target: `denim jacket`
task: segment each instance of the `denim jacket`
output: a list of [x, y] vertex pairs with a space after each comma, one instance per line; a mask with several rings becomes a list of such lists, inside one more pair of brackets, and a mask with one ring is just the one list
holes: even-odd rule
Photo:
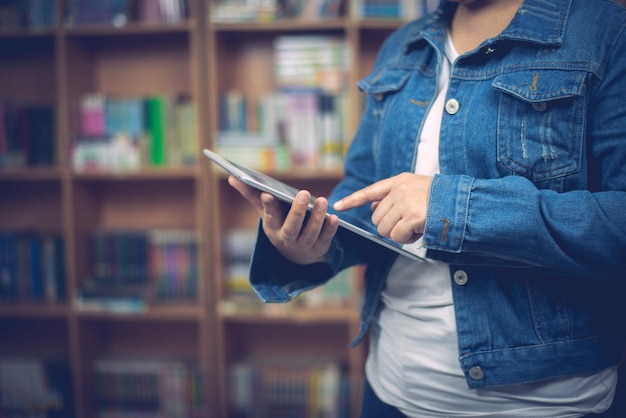
[[[441, 129], [439, 174], [432, 179], [424, 236], [427, 257], [450, 264], [459, 345], [459, 361], [471, 388], [516, 384], [596, 371], [618, 363], [622, 353], [626, 297], [626, 138], [626, 11], [607, 0], [526, 0], [506, 30], [460, 57], [452, 66]], [[332, 202], [374, 182], [404, 172], [414, 171], [419, 134], [430, 106], [435, 97], [449, 21], [456, 5], [443, 0], [436, 12], [396, 30], [383, 45], [371, 75], [358, 82], [368, 101], [361, 122], [347, 155], [345, 177], [328, 198]], [[283, 302], [330, 279], [337, 272], [352, 265], [367, 264], [361, 330], [354, 343], [358, 344], [378, 310], [385, 278], [397, 254], [340, 229], [323, 263], [300, 267], [282, 258], [260, 230], [251, 268], [251, 283], [262, 299], [269, 302]], [[340, 215], [375, 233], [368, 205]]]

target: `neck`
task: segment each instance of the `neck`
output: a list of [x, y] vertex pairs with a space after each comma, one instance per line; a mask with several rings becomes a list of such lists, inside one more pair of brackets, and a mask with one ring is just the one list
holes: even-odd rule
[[459, 54], [462, 54], [476, 48], [484, 41], [500, 34], [509, 24], [515, 15], [523, 0], [478, 0], [471, 2], [460, 2], [455, 13], [452, 21], [450, 30], [452, 41]]

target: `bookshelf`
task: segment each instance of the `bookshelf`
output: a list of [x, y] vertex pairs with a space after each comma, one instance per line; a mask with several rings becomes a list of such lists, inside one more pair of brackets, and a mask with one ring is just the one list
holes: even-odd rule
[[[305, 383], [326, 370], [332, 385], [343, 385], [341, 400], [328, 400], [325, 404], [341, 401], [343, 416], [358, 416], [365, 348], [347, 348], [358, 329], [358, 270], [341, 279], [340, 301], [332, 301], [317, 293], [288, 305], [261, 306], [244, 292], [244, 305], [232, 299], [227, 279], [231, 266], [225, 242], [233, 232], [254, 230], [257, 216], [227, 182], [225, 175], [199, 157], [201, 149], [220, 145], [221, 102], [224, 92], [237, 91], [253, 104], [281, 89], [275, 77], [275, 42], [282, 37], [330, 37], [341, 40], [348, 59], [340, 89], [343, 111], [340, 125], [344, 150], [358, 123], [361, 103], [355, 81], [367, 74], [383, 39], [402, 22], [397, 19], [365, 19], [353, 13], [351, 2], [334, 3], [330, 12], [299, 11], [285, 16], [264, 9], [251, 19], [217, 17], [220, 0], [186, 0], [174, 15], [156, 12], [155, 5], [176, 5], [177, 1], [153, 0], [113, 1], [94, 17], [80, 8], [94, 2], [79, 0], [11, 0], [0, 4], [0, 141], [0, 237], [11, 236], [0, 244], [0, 269], [10, 277], [0, 280], [0, 365], [19, 363], [27, 370], [45, 372], [55, 365], [62, 368], [55, 387], [41, 388], [62, 397], [63, 403], [35, 406], [41, 411], [82, 418], [102, 416], [123, 401], [98, 388], [103, 378], [115, 387], [124, 379], [148, 379], [158, 385], [171, 379], [194, 393], [189, 405], [149, 403], [153, 411], [163, 408], [173, 416], [226, 417], [244, 414], [233, 400], [232, 377], [273, 369], [272, 358], [288, 358]], [[155, 298], [154, 278], [150, 275], [145, 284], [149, 294], [140, 305], [82, 304], [78, 302], [94, 273], [94, 237], [100, 230], [113, 234], [108, 246], [120, 247], [127, 232], [148, 236], [166, 230], [193, 235], [197, 281], [191, 298]], [[160, 144], [168, 158], [154, 157], [157, 128], [144, 122], [147, 114], [120, 123], [133, 133], [125, 136], [109, 125], [106, 108], [91, 105], [123, 102], [132, 107], [124, 113], [146, 112], [148, 99], [158, 97], [168, 110], [182, 103], [190, 110], [181, 126], [193, 127], [190, 146], [198, 158], [174, 158], [181, 149], [168, 148], [181, 133], [170, 128]], [[317, 162], [308, 165], [278, 164], [264, 166], [274, 176], [320, 195], [328, 193], [341, 177], [341, 165], [320, 166]], [[12, 125], [31, 108], [51, 111], [51, 122], [42, 135], [46, 152], [33, 158], [32, 140]], [[50, 237], [61, 239], [62, 273], [33, 278], [34, 246]], [[60, 282], [65, 290], [55, 296], [35, 295], [31, 287]], [[36, 407], [18, 399], [10, 412], [3, 403], [1, 414]], [[111, 155], [131, 159], [132, 163], [107, 165]], [[104, 131], [91, 130], [93, 120], [101, 121]], [[25, 259], [11, 264], [11, 250]]]

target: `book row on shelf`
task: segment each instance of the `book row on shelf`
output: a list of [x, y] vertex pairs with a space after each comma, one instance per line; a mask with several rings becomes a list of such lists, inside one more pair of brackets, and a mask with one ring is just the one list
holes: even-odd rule
[[[211, 20], [215, 22], [270, 22], [280, 19], [318, 20], [335, 18], [345, 15], [348, 7], [351, 18], [372, 18], [412, 20], [435, 8], [439, 0], [351, 0], [347, 2], [340, 0], [218, 0], [210, 12]], [[91, 0], [65, 0], [64, 22], [69, 25], [101, 24], [122, 27], [130, 22], [167, 24], [180, 22], [188, 18], [189, 8], [187, 0], [113, 0], [96, 2]], [[52, 27], [57, 22], [56, 9], [56, 0], [7, 0], [0, 3], [0, 30], [10, 30], [22, 28], [37, 29]]]
[[[208, 418], [208, 408], [202, 394], [203, 382], [198, 366], [192, 362], [176, 359], [98, 358], [91, 364], [90, 369], [93, 380], [94, 404], [95, 418]], [[0, 416], [8, 418], [42, 417], [57, 418], [73, 417], [73, 401], [70, 365], [68, 359], [62, 356], [34, 357], [28, 355], [19, 357], [0, 357]]]
[[311, 21], [315, 20], [336, 18], [346, 14], [348, 8], [350, 17], [357, 19], [389, 19], [412, 20], [420, 17], [437, 6], [439, 0], [350, 0], [346, 1], [336, 0], [219, 0], [212, 14], [212, 20], [216, 22], [239, 22], [243, 21], [260, 22], [269, 22], [280, 19], [289, 18], [294, 18]]
[[[155, 23], [175, 23], [186, 19], [188, 15], [187, 0], [112, 0], [104, 1], [82, 0], [65, 0], [64, 18], [67, 25], [91, 24], [104, 24], [119, 27], [123, 26], [130, 22]], [[5, 0], [0, 2], [0, 30], [12, 30], [24, 28], [31, 29], [42, 29], [54, 26], [57, 20], [57, 0]]]
[[[196, 164], [198, 157], [197, 110], [195, 104], [187, 98], [162, 95], [143, 97], [116, 98], [93, 94], [82, 98], [78, 113], [80, 126], [71, 147], [72, 168], [76, 172], [121, 172], [138, 170], [143, 167], [186, 166]], [[13, 168], [51, 166], [55, 163], [56, 140], [55, 129], [55, 113], [53, 105], [33, 105], [0, 100], [0, 168]]]
[[231, 416], [239, 418], [287, 418], [291, 417], [308, 418], [345, 418], [350, 417], [349, 397], [350, 387], [348, 375], [337, 361], [306, 358], [301, 359], [294, 357], [289, 361], [268, 358], [254, 359], [234, 363], [229, 368]]
[[92, 267], [91, 276], [82, 282], [75, 303], [76, 307], [82, 310], [97, 310], [121, 312], [145, 311], [151, 302], [180, 301], [196, 301], [198, 294], [199, 269], [198, 250], [198, 237], [196, 231], [188, 230], [155, 230], [147, 231], [113, 230], [100, 230], [93, 233], [90, 240]]
[[97, 418], [174, 418], [178, 417], [197, 418], [207, 417], [208, 411], [202, 397], [202, 377], [197, 365], [178, 360], [124, 359], [114, 359], [106, 358], [97, 360], [94, 365], [95, 383], [95, 409]]
[[342, 0], [233, 0], [219, 0], [211, 12], [211, 17], [214, 22], [271, 22], [279, 19], [292, 18], [306, 19], [311, 20], [336, 18], [341, 15], [343, 4]]
[[3, 101], [0, 97], [0, 168], [32, 167], [53, 165], [55, 161], [55, 115], [54, 106], [50, 105], [20, 103], [13, 101]]
[[335, 168], [341, 167], [346, 131], [346, 120], [347, 102], [346, 87], [347, 69], [350, 61], [345, 39], [328, 35], [284, 35], [275, 37], [273, 42], [274, 84], [277, 89], [255, 98], [248, 97], [239, 90], [233, 89], [224, 92], [220, 95], [218, 147], [226, 157], [262, 170], [281, 170], [300, 166]]
[[47, 28], [53, 26], [56, 21], [56, 0], [9, 0], [0, 2], [0, 29], [16, 29], [20, 28], [37, 29]]
[[44, 235], [21, 231], [0, 231], [0, 300], [46, 302], [52, 303], [65, 300], [66, 296], [66, 280], [64, 258], [64, 240], [61, 236], [48, 234]]
[[186, 0], [110, 0], [106, 1], [78, 0], [66, 0], [65, 21], [70, 24], [101, 24], [108, 23], [114, 26], [123, 26], [130, 21], [138, 21], [148, 23], [174, 23], [186, 19], [188, 12]]
[[351, 0], [351, 9], [353, 18], [374, 19], [399, 19], [408, 21], [419, 18], [430, 11], [435, 9], [438, 4], [439, 0]]
[[[221, 154], [227, 158], [257, 169], [282, 171], [295, 167], [320, 167], [328, 169], [336, 169], [342, 166], [345, 138], [345, 127], [346, 95], [331, 95], [318, 90], [301, 89], [292, 91], [280, 91], [266, 95], [256, 106], [248, 101], [243, 95], [236, 91], [230, 91], [222, 96], [224, 122], [217, 138], [217, 146]], [[256, 124], [256, 129], [249, 128], [252, 123]]]
[[[90, 239], [92, 273], [81, 282], [75, 304], [80, 309], [86, 309], [139, 311], [145, 310], [150, 302], [183, 301], [197, 301], [199, 279], [198, 240], [196, 231], [177, 230], [121, 231], [95, 231]], [[61, 236], [20, 231], [0, 231], [0, 300], [27, 302], [46, 302], [51, 303], [64, 301], [67, 296], [64, 251], [64, 240]]]
[[75, 172], [131, 171], [148, 166], [182, 166], [195, 164], [197, 160], [198, 139], [197, 128], [197, 112], [195, 104], [185, 97], [179, 96], [154, 95], [147, 97], [107, 97], [101, 94], [91, 94], [85, 96], [81, 101], [79, 113], [80, 131], [72, 147], [72, 165]]

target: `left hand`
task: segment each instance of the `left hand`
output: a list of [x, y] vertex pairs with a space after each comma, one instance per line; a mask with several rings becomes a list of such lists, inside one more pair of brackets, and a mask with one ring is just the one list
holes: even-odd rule
[[377, 226], [379, 234], [399, 243], [406, 244], [414, 242], [423, 235], [430, 188], [433, 177], [407, 173], [400, 174], [380, 181], [357, 191], [335, 203], [333, 208], [338, 211], [345, 211], [371, 202], [372, 214], [372, 222]]

